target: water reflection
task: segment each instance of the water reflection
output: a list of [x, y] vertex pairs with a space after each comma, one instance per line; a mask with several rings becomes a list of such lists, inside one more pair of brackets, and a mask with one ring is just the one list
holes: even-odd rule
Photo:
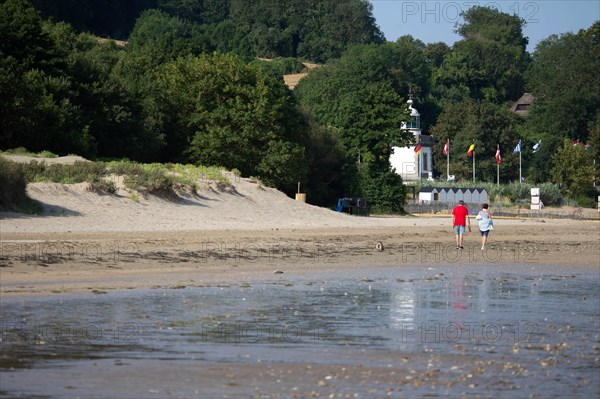
[[[352, 273], [330, 273], [312, 277], [166, 290], [137, 290], [85, 296], [61, 295], [44, 299], [4, 300], [0, 303], [2, 333], [0, 367], [4, 371], [35, 368], [74, 367], [82, 359], [200, 360], [221, 363], [242, 363], [251, 361], [327, 363], [333, 359], [323, 353], [338, 353], [336, 359], [348, 358], [352, 350], [366, 350], [399, 355], [388, 362], [395, 364], [408, 354], [436, 353], [441, 355], [482, 353], [485, 359], [509, 363], [524, 362], [533, 367], [532, 374], [545, 376], [566, 373], [589, 382], [586, 393], [599, 393], [598, 365], [600, 304], [598, 272], [581, 270], [565, 273], [564, 269], [514, 267], [509, 271], [452, 265], [433, 269], [415, 268], [377, 269]], [[362, 358], [360, 364], [377, 363], [377, 358]], [[554, 362], [551, 373], [543, 362]], [[548, 392], [554, 391], [550, 382]]]

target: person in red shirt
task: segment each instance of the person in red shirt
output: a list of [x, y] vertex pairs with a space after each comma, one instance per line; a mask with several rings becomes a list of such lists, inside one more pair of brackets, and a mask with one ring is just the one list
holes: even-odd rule
[[457, 206], [453, 209], [452, 213], [453, 219], [453, 227], [455, 232], [456, 238], [456, 249], [464, 249], [463, 244], [463, 238], [465, 231], [465, 229], [467, 226], [470, 233], [471, 229], [469, 213], [467, 208], [464, 204], [464, 200], [460, 200]]

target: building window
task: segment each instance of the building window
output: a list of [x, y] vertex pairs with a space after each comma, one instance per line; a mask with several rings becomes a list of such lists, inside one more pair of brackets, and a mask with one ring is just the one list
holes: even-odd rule
[[423, 162], [422, 169], [424, 171], [429, 171], [428, 154], [428, 153], [423, 152], [422, 155], [422, 164]]
[[419, 129], [420, 127], [420, 116], [412, 116], [410, 120], [407, 123], [407, 128], [412, 129]]

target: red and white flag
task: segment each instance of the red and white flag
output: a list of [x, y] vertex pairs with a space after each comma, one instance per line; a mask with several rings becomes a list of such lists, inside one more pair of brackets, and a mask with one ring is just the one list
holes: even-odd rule
[[496, 154], [495, 156], [498, 166], [501, 162], [501, 157], [499, 145], [498, 144]]
[[443, 154], [446, 155], [448, 154], [449, 150], [449, 140], [447, 140], [444, 146], [443, 150]]

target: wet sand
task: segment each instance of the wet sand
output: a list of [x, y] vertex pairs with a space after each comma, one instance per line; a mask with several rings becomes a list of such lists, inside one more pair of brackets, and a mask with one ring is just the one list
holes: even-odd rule
[[[293, 276], [320, 272], [381, 266], [395, 268], [405, 265], [460, 264], [493, 264], [503, 268], [515, 264], [547, 264], [600, 269], [600, 222], [591, 221], [498, 219], [486, 251], [481, 251], [478, 233], [468, 234], [465, 239], [465, 250], [455, 250], [453, 233], [448, 218], [426, 218], [398, 218], [394, 227], [285, 228], [233, 230], [133, 232], [1, 233], [0, 292], [3, 297], [19, 295], [48, 295], [54, 293], [108, 291], [115, 289], [185, 286], [200, 286], [209, 283], [275, 278], [274, 271]], [[377, 241], [383, 242], [384, 251], [377, 251]]]
[[12, 297], [2, 301], [2, 390], [5, 397], [233, 398], [314, 397], [338, 398], [407, 397], [590, 398], [600, 394], [600, 358], [598, 272], [591, 268], [531, 265], [434, 264], [421, 266], [355, 268], [293, 276], [288, 275], [201, 286], [116, 290], [100, 295], [65, 293], [34, 297]]

